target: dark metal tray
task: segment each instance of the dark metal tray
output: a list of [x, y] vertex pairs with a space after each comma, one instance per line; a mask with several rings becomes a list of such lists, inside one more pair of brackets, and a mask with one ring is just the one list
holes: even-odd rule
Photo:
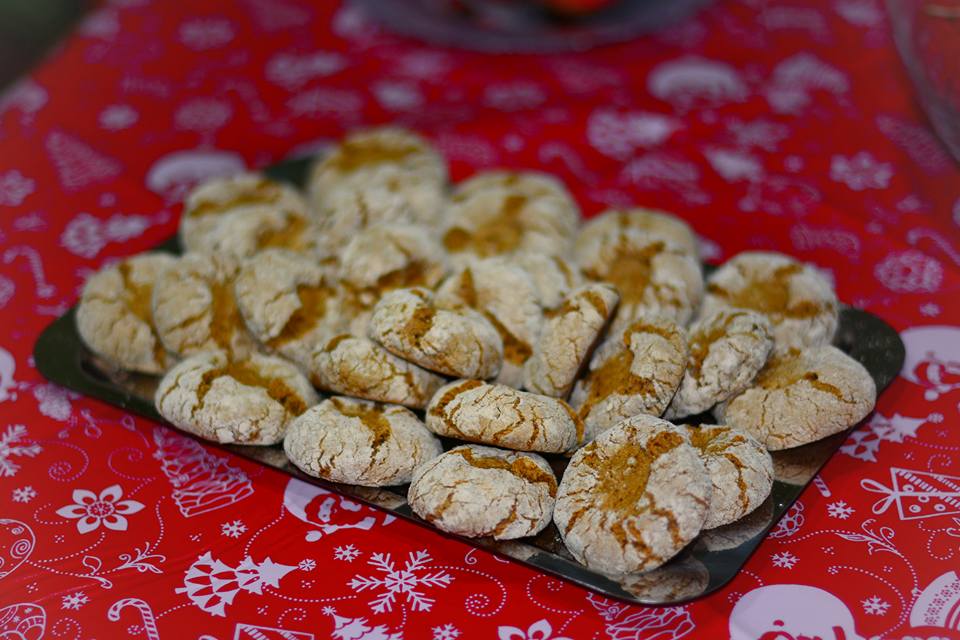
[[[808, 445], [773, 453], [776, 477], [770, 497], [759, 508], [736, 523], [702, 533], [675, 558], [658, 570], [616, 581], [586, 568], [570, 558], [553, 524], [536, 537], [507, 542], [460, 538], [470, 544], [480, 546], [609, 596], [641, 604], [674, 605], [714, 592], [734, 577], [770, 529], [772, 529], [847, 436], [847, 431]], [[159, 378], [107, 368], [83, 345], [75, 326], [75, 307], [56, 320], [39, 336], [33, 352], [37, 369], [50, 381], [154, 420], [164, 422], [153, 406], [153, 393]], [[864, 365], [876, 382], [878, 393], [891, 383], [901, 368], [906, 352], [897, 332], [873, 314], [843, 306], [835, 344]], [[213, 445], [279, 469], [306, 482], [333, 489], [426, 526], [431, 527], [412, 513], [405, 500], [405, 487], [373, 489], [330, 483], [305, 475], [286, 461], [281, 447]], [[304, 165], [300, 162], [277, 166], [267, 172], [274, 176], [299, 183]], [[156, 249], [174, 252], [179, 248], [173, 239]], [[562, 456], [551, 456], [558, 467], [564, 463]]]

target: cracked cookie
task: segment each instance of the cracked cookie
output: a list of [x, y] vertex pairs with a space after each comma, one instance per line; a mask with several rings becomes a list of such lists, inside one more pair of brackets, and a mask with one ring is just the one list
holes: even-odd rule
[[483, 443], [516, 450], [561, 453], [573, 448], [583, 439], [583, 424], [571, 407], [561, 400], [518, 390], [502, 384], [492, 384], [477, 380], [458, 380], [440, 388], [431, 399], [426, 411], [426, 426], [433, 432], [439, 435], [467, 441]]
[[734, 256], [708, 278], [705, 297], [701, 313], [708, 314], [720, 308], [736, 308], [752, 310], [766, 315], [772, 324], [775, 352], [782, 353], [793, 348], [814, 347], [830, 343], [838, 325], [838, 301], [830, 284], [812, 268], [786, 255], [768, 252], [745, 252]]
[[447, 272], [445, 253], [428, 229], [418, 225], [384, 224], [367, 228], [356, 235], [345, 248], [340, 258], [340, 279], [347, 286], [353, 289], [364, 302], [372, 304], [387, 291], [407, 287], [422, 286], [431, 289], [437, 285]]
[[437, 389], [446, 383], [445, 379], [391, 353], [370, 339], [346, 334], [340, 334], [312, 352], [310, 370], [311, 378], [317, 388], [375, 401], [397, 404], [420, 409], [424, 408]]
[[317, 244], [318, 232], [317, 227], [307, 214], [272, 208], [252, 208], [247, 210], [235, 212], [221, 219], [220, 223], [211, 229], [193, 243], [192, 250], [207, 253], [228, 255], [240, 259], [251, 256], [264, 249], [277, 248], [313, 253]]
[[307, 368], [313, 350], [341, 331], [336, 286], [329, 274], [313, 259], [305, 255], [281, 249], [270, 249], [257, 254], [243, 263], [234, 283], [234, 289], [238, 307], [249, 331], [266, 347]]
[[773, 346], [769, 321], [761, 314], [746, 310], [722, 309], [700, 318], [688, 330], [689, 357], [683, 379], [664, 416], [668, 420], [701, 413], [741, 392], [749, 386], [758, 372], [763, 368]]
[[619, 296], [612, 286], [604, 284], [588, 284], [571, 292], [557, 308], [547, 313], [545, 321], [531, 358], [525, 364], [524, 386], [529, 390], [549, 396], [564, 398], [568, 396], [578, 375], [601, 336], [619, 301]]
[[309, 409], [289, 425], [284, 441], [284, 449], [291, 462], [307, 474], [331, 481], [371, 487], [391, 486], [409, 483], [416, 468], [443, 453], [441, 443], [424, 425], [416, 415], [407, 408], [344, 397], [332, 397]]
[[579, 210], [575, 202], [559, 181], [536, 173], [517, 173], [512, 181], [506, 181], [494, 186], [478, 186], [477, 182], [488, 181], [482, 174], [457, 185], [441, 233], [442, 242], [456, 264], [469, 264], [473, 259], [525, 252], [561, 255], [568, 251], [579, 222]]
[[523, 366], [532, 354], [533, 346], [539, 334], [543, 320], [543, 315], [535, 285], [525, 270], [500, 258], [481, 259], [460, 269], [444, 281], [435, 294], [434, 301], [437, 307], [455, 310], [466, 308], [473, 309], [485, 317], [496, 330], [503, 344], [503, 364], [495, 382], [519, 388], [523, 381]]
[[660, 240], [677, 247], [695, 258], [699, 257], [699, 249], [696, 237], [689, 225], [677, 216], [659, 210], [636, 207], [624, 209], [609, 209], [592, 218], [582, 226], [578, 239], [578, 244], [588, 245], [598, 241], [604, 243], [607, 236], [615, 235], [619, 229], [635, 229], [643, 236], [651, 240]]
[[85, 284], [76, 312], [76, 321], [78, 332], [83, 341], [94, 353], [116, 367], [151, 374], [161, 374], [175, 361], [166, 351], [155, 327], [151, 307], [151, 300], [155, 283], [159, 276], [176, 262], [175, 257], [161, 253], [148, 253], [128, 258], [120, 262], [103, 268], [90, 277]]
[[642, 317], [657, 315], [671, 318], [682, 324], [688, 322], [703, 296], [703, 283], [701, 267], [694, 255], [669, 242], [650, 235], [639, 228], [604, 225], [578, 236], [575, 248], [576, 259], [588, 280], [611, 283], [620, 295], [620, 303], [611, 331], [616, 331]]
[[202, 438], [216, 442], [255, 445], [272, 445], [281, 441], [289, 423], [319, 400], [311, 384], [295, 365], [279, 357], [255, 354], [244, 360], [231, 360], [225, 353], [216, 351], [191, 356], [171, 369], [160, 382], [155, 395], [155, 406], [163, 417], [176, 426]]
[[296, 216], [309, 217], [310, 213], [306, 202], [297, 190], [291, 186], [255, 173], [245, 173], [237, 175], [210, 179], [197, 187], [186, 197], [180, 223], [179, 233], [182, 246], [188, 251], [200, 251], [212, 241], [207, 237], [225, 223], [227, 229], [233, 220], [233, 214], [266, 211], [287, 212]]
[[455, 447], [416, 469], [408, 494], [408, 503], [416, 514], [441, 530], [469, 537], [489, 536], [498, 540], [509, 540], [536, 534], [549, 524], [553, 510], [557, 488], [556, 479], [548, 463], [538, 455], [475, 445]]
[[485, 379], [495, 377], [500, 371], [503, 361], [504, 348], [500, 337], [493, 325], [480, 314], [470, 309], [455, 311], [436, 308], [432, 292], [422, 288], [396, 289], [385, 295], [376, 305], [369, 325], [369, 335], [393, 354], [427, 369], [455, 377]]
[[255, 341], [248, 331], [238, 308], [234, 288], [239, 262], [227, 256], [196, 253], [189, 253], [182, 256], [157, 279], [153, 292], [152, 309], [157, 332], [167, 350], [182, 357], [206, 351], [222, 350], [236, 357], [245, 355], [255, 349]]
[[714, 414], [721, 423], [743, 429], [755, 437], [769, 450], [786, 449], [822, 439], [856, 424], [873, 409], [876, 398], [876, 388], [873, 379], [861, 364], [833, 346], [807, 347], [802, 353], [796, 350], [774, 356], [756, 378], [752, 387], [715, 408]]
[[361, 194], [369, 217], [377, 219], [389, 217], [390, 211], [400, 203], [409, 209], [416, 221], [426, 224], [435, 224], [444, 210], [446, 199], [447, 168], [444, 160], [424, 138], [410, 131], [395, 127], [382, 127], [352, 133], [318, 161], [311, 170], [308, 180], [308, 191], [311, 202], [319, 212], [335, 211]]
[[638, 415], [621, 422], [575, 453], [566, 469], [558, 490], [554, 520], [568, 550], [580, 562], [607, 575], [621, 575], [654, 569], [670, 559], [699, 533], [707, 513], [711, 488], [709, 476], [702, 462], [682, 430], [666, 421], [647, 415]]
[[619, 334], [611, 334], [595, 351], [586, 374], [575, 384], [570, 401], [584, 421], [587, 441], [624, 419], [638, 414], [661, 415], [667, 407], [682, 379], [688, 357], [687, 341], [685, 331], [671, 320], [661, 318], [635, 321]]
[[764, 502], [771, 491], [774, 475], [772, 458], [762, 444], [744, 431], [730, 427], [703, 424], [696, 426], [685, 425], [689, 441], [697, 451], [706, 468], [712, 482], [712, 493], [703, 529], [711, 529], [734, 522], [751, 512]]
[[521, 252], [510, 256], [509, 261], [525, 270], [535, 286], [540, 304], [545, 309], [550, 310], [560, 305], [563, 299], [569, 292], [583, 284], [583, 278], [578, 266], [571, 262], [566, 258], [560, 256], [526, 252]]

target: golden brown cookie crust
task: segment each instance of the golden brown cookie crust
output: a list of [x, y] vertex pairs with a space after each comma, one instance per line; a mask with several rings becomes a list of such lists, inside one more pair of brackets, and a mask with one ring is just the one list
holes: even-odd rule
[[371, 487], [391, 486], [409, 483], [416, 468], [442, 453], [441, 443], [408, 408], [339, 396], [328, 399], [308, 410], [290, 424], [284, 442], [284, 447], [289, 459], [305, 473], [331, 481]]
[[455, 377], [485, 379], [495, 377], [502, 367], [504, 350], [500, 336], [491, 323], [478, 313], [470, 309], [452, 310], [440, 309], [435, 305], [432, 292], [422, 288], [398, 289], [387, 294], [376, 304], [369, 328], [369, 336], [394, 354], [427, 369]]
[[174, 361], [163, 345], [154, 323], [151, 302], [155, 283], [162, 273], [176, 262], [174, 257], [164, 253], [149, 253], [132, 257], [103, 268], [88, 279], [85, 284], [77, 310], [76, 320], [78, 332], [86, 345], [101, 358], [116, 367], [151, 374], [163, 373]]
[[575, 385], [569, 401], [584, 421], [588, 440], [624, 419], [641, 413], [658, 416], [664, 412], [682, 379], [688, 357], [686, 332], [670, 319], [637, 320], [619, 334], [612, 334], [595, 350], [586, 374]]
[[656, 568], [675, 555], [700, 532], [709, 505], [711, 485], [704, 465], [682, 431], [670, 423], [652, 416], [639, 415], [621, 422], [578, 451], [571, 460], [558, 490], [554, 519], [567, 548], [576, 559], [593, 569], [609, 575], [622, 575]]
[[710, 503], [703, 529], [711, 529], [734, 522], [751, 512], [764, 502], [771, 491], [774, 471], [772, 458], [761, 443], [744, 431], [729, 427], [702, 424], [697, 426], [685, 425], [689, 441], [697, 451], [711, 478], [712, 490]]
[[574, 448], [583, 438], [583, 424], [571, 407], [561, 400], [522, 391], [500, 384], [491, 384], [478, 380], [458, 380], [439, 389], [426, 409], [426, 423], [428, 428], [439, 435], [517, 450], [560, 453]]
[[709, 277], [701, 314], [709, 314], [720, 308], [738, 308], [756, 311], [767, 316], [773, 328], [774, 350], [779, 354], [793, 348], [814, 347], [830, 343], [838, 325], [838, 300], [829, 283], [811, 267], [783, 254], [768, 252], [745, 252], [733, 257]]
[[840, 432], [862, 420], [873, 408], [877, 397], [874, 380], [861, 364], [834, 346], [809, 347], [802, 352], [794, 350], [772, 358], [756, 378], [752, 387], [715, 408], [714, 413], [720, 422], [743, 429], [759, 440], [769, 450], [787, 449], [815, 441]]
[[465, 445], [454, 448], [416, 469], [408, 494], [408, 503], [416, 514], [441, 530], [469, 537], [491, 537], [498, 540], [509, 540], [536, 534], [548, 525], [552, 516], [557, 488], [556, 479], [548, 463], [536, 454], [502, 450], [478, 445]]
[[257, 445], [272, 445], [282, 440], [288, 424], [317, 402], [318, 398], [312, 386], [295, 365], [277, 357], [255, 354], [244, 360], [232, 360], [224, 352], [204, 352], [186, 359], [170, 370], [159, 383], [155, 398], [156, 408], [162, 416], [176, 426], [205, 439], [217, 442]]

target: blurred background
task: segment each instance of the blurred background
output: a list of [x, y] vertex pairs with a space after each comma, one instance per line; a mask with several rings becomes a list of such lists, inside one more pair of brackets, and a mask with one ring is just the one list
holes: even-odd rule
[[17, 77], [41, 60], [45, 53], [49, 51], [95, 3], [91, 0], [0, 0], [0, 89], [8, 85]]

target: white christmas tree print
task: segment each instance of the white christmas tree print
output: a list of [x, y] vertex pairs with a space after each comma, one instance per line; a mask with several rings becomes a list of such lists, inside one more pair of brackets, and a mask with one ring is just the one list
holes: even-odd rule
[[21, 466], [12, 460], [13, 456], [22, 457], [34, 457], [42, 451], [41, 446], [34, 444], [27, 444], [22, 441], [27, 435], [27, 428], [23, 425], [8, 425], [6, 430], [0, 437], [0, 477], [13, 477]]
[[337, 640], [402, 640], [402, 632], [392, 632], [384, 625], [370, 626], [365, 618], [350, 618], [339, 616], [333, 607], [324, 607], [323, 614], [333, 616], [335, 627], [330, 636]]
[[426, 574], [427, 565], [432, 559], [426, 550], [410, 552], [402, 569], [398, 569], [390, 553], [374, 553], [368, 563], [383, 575], [365, 576], [356, 575], [348, 585], [357, 592], [379, 591], [369, 603], [375, 613], [391, 612], [399, 594], [403, 594], [406, 602], [413, 611], [430, 611], [436, 600], [423, 594], [422, 589], [431, 587], [446, 588], [454, 578], [441, 570]]
[[260, 595], [264, 586], [278, 587], [281, 579], [296, 567], [273, 562], [269, 557], [258, 563], [247, 555], [235, 569], [213, 557], [209, 551], [198, 558], [187, 570], [184, 580], [184, 586], [175, 589], [175, 593], [186, 593], [190, 600], [204, 611], [216, 616], [225, 616], [226, 605], [230, 605], [241, 590]]

